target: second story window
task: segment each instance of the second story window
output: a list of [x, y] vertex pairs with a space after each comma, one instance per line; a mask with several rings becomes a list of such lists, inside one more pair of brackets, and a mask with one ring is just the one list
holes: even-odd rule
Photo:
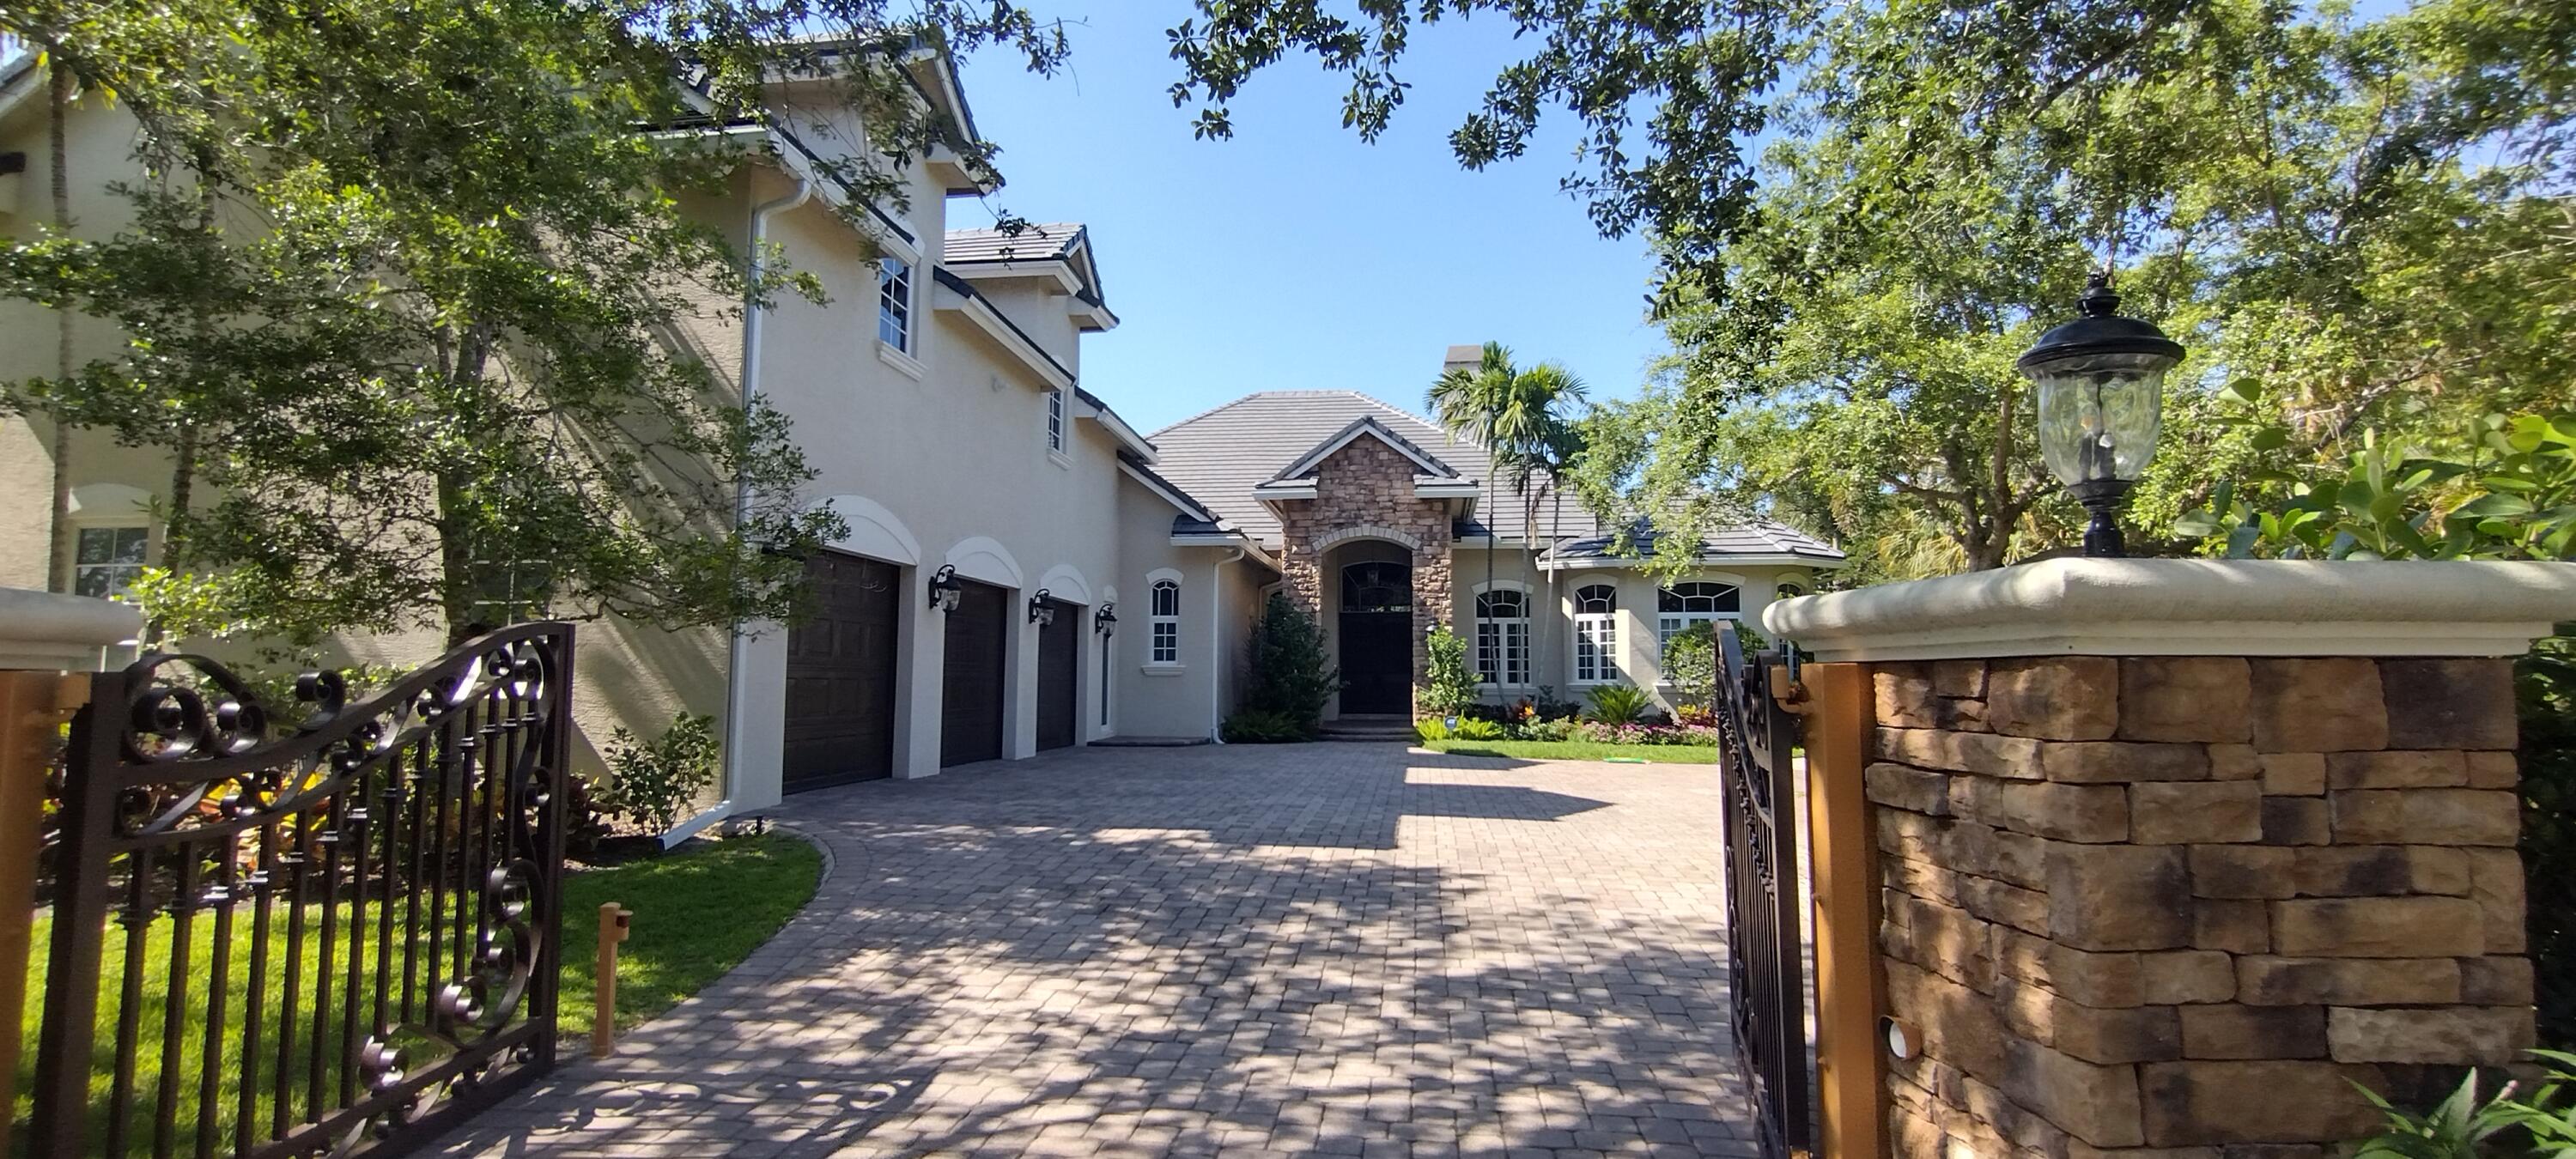
[[1065, 423], [1066, 413], [1065, 392], [1060, 389], [1048, 392], [1046, 399], [1046, 437], [1048, 451], [1062, 455], [1066, 450], [1066, 436]]
[[1150, 640], [1149, 663], [1161, 665], [1179, 664], [1179, 584], [1167, 579], [1155, 582], [1151, 587], [1150, 610]]
[[885, 344], [900, 352], [911, 354], [910, 329], [912, 294], [912, 267], [898, 258], [888, 256], [880, 258], [878, 338]]
[[148, 528], [139, 527], [86, 527], [78, 529], [73, 573], [73, 590], [77, 595], [110, 598], [123, 594], [144, 566], [149, 534]]

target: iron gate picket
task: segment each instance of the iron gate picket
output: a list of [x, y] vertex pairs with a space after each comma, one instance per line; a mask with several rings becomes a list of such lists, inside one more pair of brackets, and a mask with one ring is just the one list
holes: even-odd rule
[[203, 656], [155, 655], [93, 678], [89, 703], [74, 720], [65, 766], [47, 988], [34, 1072], [30, 1155], [280, 1156], [401, 1152], [546, 1072], [554, 1059], [573, 627], [537, 622], [486, 634], [354, 705], [337, 673], [306, 674], [295, 686], [305, 719], [279, 730], [241, 678]]
[[1806, 1000], [1800, 915], [1804, 892], [1799, 876], [1792, 749], [1798, 735], [1794, 720], [1772, 695], [1767, 681], [1772, 653], [1746, 655], [1733, 625], [1718, 633], [1722, 663], [1717, 694], [1729, 924], [1728, 953], [1735, 1044], [1767, 1156], [1784, 1157], [1811, 1147]]

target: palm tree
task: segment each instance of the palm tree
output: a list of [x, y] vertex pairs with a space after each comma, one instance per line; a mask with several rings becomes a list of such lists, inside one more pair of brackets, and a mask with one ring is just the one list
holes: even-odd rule
[[[1580, 449], [1579, 431], [1567, 412], [1584, 400], [1587, 388], [1580, 378], [1556, 363], [1543, 363], [1523, 371], [1514, 365], [1510, 350], [1497, 342], [1487, 342], [1477, 367], [1445, 370], [1428, 391], [1429, 408], [1452, 435], [1476, 441], [1486, 451], [1489, 479], [1508, 479], [1523, 502], [1524, 551], [1535, 554], [1531, 533], [1539, 496], [1554, 488], [1557, 478]], [[1493, 579], [1493, 537], [1487, 536], [1488, 585]], [[1549, 606], [1554, 607], [1554, 578], [1548, 578]], [[1543, 672], [1537, 661], [1533, 656], [1533, 669]]]

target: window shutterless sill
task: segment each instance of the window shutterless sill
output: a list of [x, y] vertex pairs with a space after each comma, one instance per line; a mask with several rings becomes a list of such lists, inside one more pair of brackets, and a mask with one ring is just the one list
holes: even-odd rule
[[1186, 665], [1172, 664], [1145, 664], [1140, 669], [1143, 675], [1155, 677], [1177, 677], [1185, 674], [1187, 670]]
[[916, 381], [922, 380], [925, 375], [925, 368], [918, 360], [879, 338], [877, 342], [877, 354], [880, 360]]
[[1072, 461], [1069, 455], [1065, 451], [1050, 449], [1047, 457], [1058, 467], [1070, 470], [1072, 466]]

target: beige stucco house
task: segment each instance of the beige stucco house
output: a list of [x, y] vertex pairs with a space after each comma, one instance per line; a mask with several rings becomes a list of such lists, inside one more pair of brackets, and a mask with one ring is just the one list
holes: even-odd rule
[[[851, 779], [928, 776], [947, 766], [1118, 738], [1212, 739], [1240, 694], [1247, 633], [1267, 593], [1283, 589], [1320, 618], [1349, 683], [1328, 716], [1409, 715], [1428, 626], [1445, 621], [1467, 637], [1497, 699], [1622, 680], [1655, 685], [1660, 637], [1695, 619], [1754, 617], [1773, 594], [1841, 561], [1829, 546], [1776, 525], [1733, 528], [1702, 546], [1688, 582], [1661, 586], [1568, 503], [1550, 503], [1525, 527], [1521, 500], [1491, 479], [1483, 452], [1417, 416], [1350, 389], [1254, 393], [1148, 435], [1125, 423], [1083, 373], [1083, 345], [1116, 326], [1093, 237], [1079, 224], [1039, 225], [1017, 233], [948, 227], [949, 198], [986, 192], [955, 158], [935, 153], [910, 165], [906, 206], [843, 206], [847, 193], [815, 161], [860, 139], [850, 114], [824, 104], [827, 85], [777, 85], [789, 129], [709, 123], [673, 131], [750, 135], [761, 159], [734, 174], [728, 195], [686, 203], [747, 251], [764, 241], [825, 283], [829, 305], [788, 298], [735, 322], [707, 319], [679, 336], [736, 395], [757, 395], [786, 412], [816, 476], [802, 499], [838, 511], [850, 532], [808, 565], [816, 612], [806, 623], [670, 632], [610, 619], [583, 627], [578, 708], [588, 737], [622, 724], [650, 736], [680, 710], [723, 717], [728, 767], [716, 816]], [[134, 567], [160, 557], [151, 511], [171, 472], [167, 453], [73, 432], [70, 574], [46, 575], [52, 432], [44, 422], [0, 419], [0, 585], [110, 593]], [[47, 215], [42, 83], [24, 64], [0, 89], [0, 236], [30, 236]], [[80, 105], [72, 138], [79, 228], [103, 236], [123, 225], [122, 204], [103, 190], [126, 166], [132, 123], [94, 99]], [[50, 373], [56, 318], [23, 303], [0, 303], [0, 379]], [[971, 134], [971, 115], [947, 61], [926, 53], [909, 63], [925, 99]], [[423, 633], [340, 640], [349, 659], [393, 663], [427, 660], [439, 641]], [[119, 335], [84, 318], [76, 334], [82, 359], [114, 354]], [[1366, 386], [1406, 394], [1438, 370], [1426, 360]]]

